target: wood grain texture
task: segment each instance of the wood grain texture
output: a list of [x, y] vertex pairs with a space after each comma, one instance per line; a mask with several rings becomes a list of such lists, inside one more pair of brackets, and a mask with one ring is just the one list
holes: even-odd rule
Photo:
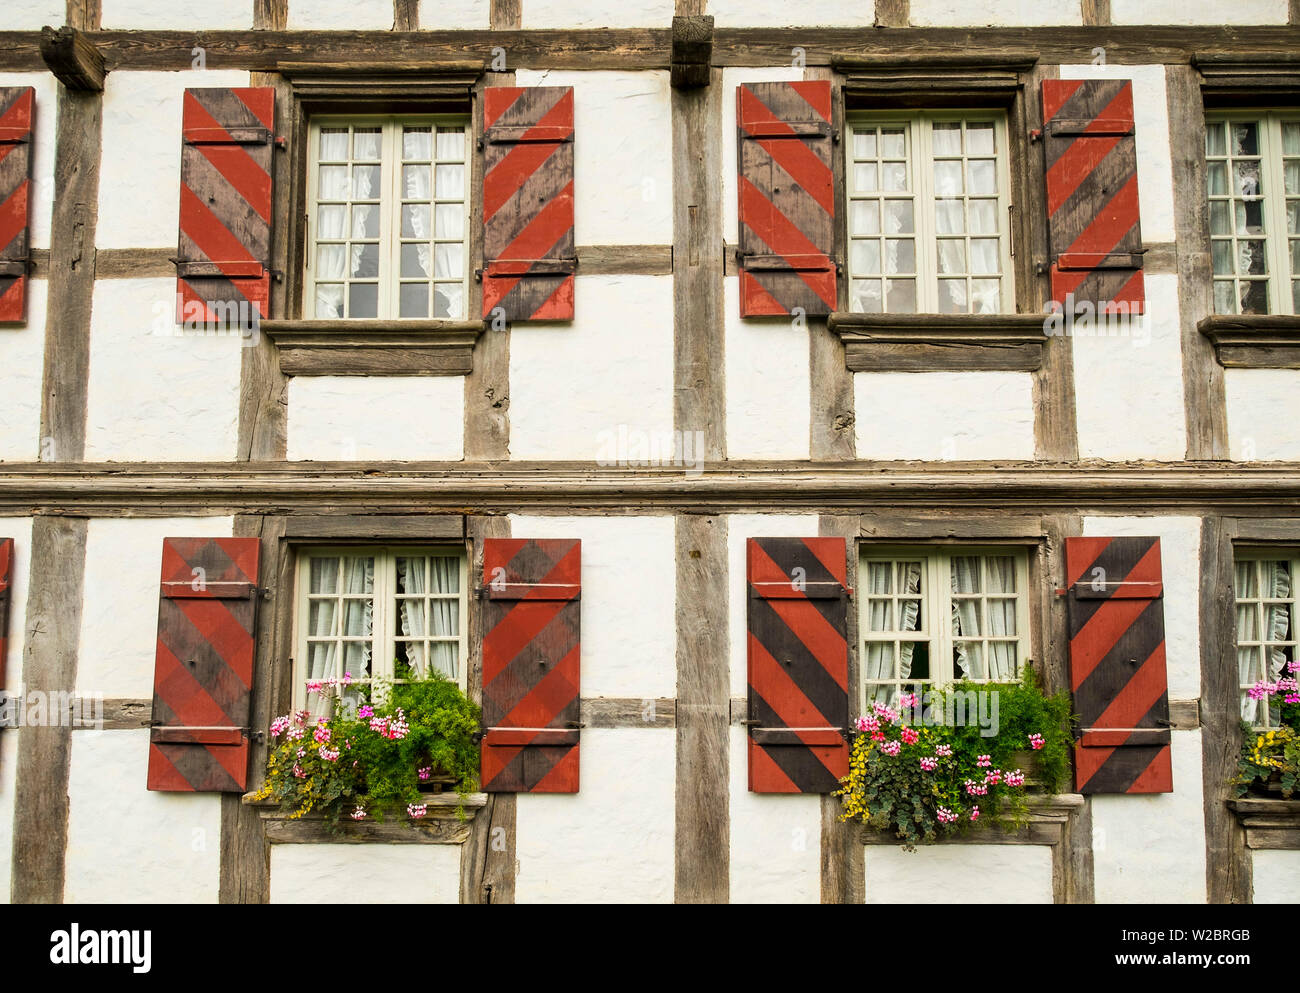
[[394, 18], [393, 31], [416, 31], [419, 27], [419, 0], [394, 0]]
[[1240, 710], [1235, 643], [1234, 562], [1231, 522], [1211, 515], [1202, 520], [1200, 551], [1201, 575], [1199, 604], [1201, 660], [1201, 716], [1202, 780], [1206, 858], [1207, 897], [1210, 903], [1250, 903], [1252, 863], [1247, 851], [1244, 830], [1226, 803], [1233, 796], [1229, 781], [1236, 771], [1240, 747]]
[[672, 19], [671, 86], [678, 88], [690, 88], [709, 86], [714, 24], [714, 17], [701, 14], [685, 15], [678, 13]]
[[1046, 339], [1020, 343], [1000, 342], [908, 342], [904, 343], [860, 341], [840, 336], [844, 367], [851, 372], [1000, 371], [1017, 371], [1034, 372], [1044, 367], [1046, 354], [1053, 350], [1060, 352], [1068, 349], [1068, 343], [1055, 342], [1045, 347]]
[[41, 457], [46, 462], [77, 461], [83, 457], [85, 443], [90, 322], [95, 274], [95, 241], [102, 135], [102, 94], [73, 91], [63, 88], [58, 97], [54, 187], [58, 192], [52, 213], [41, 425]]
[[1210, 315], [1201, 319], [1197, 325], [1199, 333], [1212, 344], [1217, 362], [1225, 368], [1300, 368], [1300, 315]]
[[443, 541], [462, 541], [465, 535], [465, 519], [463, 515], [445, 514], [423, 515], [340, 515], [288, 516], [283, 518], [279, 527], [280, 533], [287, 539], [310, 540], [326, 542], [344, 540], [365, 540], [375, 542], [395, 541], [416, 543]]
[[336, 832], [319, 821], [288, 819], [288, 815], [267, 815], [249, 807], [249, 813], [260, 821], [268, 844], [267, 853], [271, 844], [463, 844], [471, 838], [472, 822], [468, 818], [464, 821], [452, 818], [425, 818], [418, 821], [404, 820], [369, 821], [358, 822], [347, 820], [340, 822]]
[[[72, 730], [70, 726], [27, 726], [18, 733], [14, 804], [11, 899], [15, 903], [57, 903], [63, 900], [70, 800], [68, 792]], [[28, 594], [22, 686], [28, 691], [73, 693], [76, 685], [83, 594], [87, 525], [84, 519], [37, 516], [32, 523], [30, 561], [39, 565], [31, 569]]]
[[287, 26], [288, 4], [290, 0], [253, 0], [254, 5], [253, 12], [254, 16], [253, 25], [255, 29], [275, 31], [283, 31]]
[[1240, 517], [1233, 522], [1233, 538], [1240, 542], [1261, 541], [1279, 541], [1300, 542], [1300, 521], [1294, 518]]
[[495, 31], [518, 29], [521, 25], [521, 14], [522, 0], [490, 0], [489, 16], [491, 28]]
[[102, 0], [67, 0], [65, 9], [66, 25], [84, 31], [92, 31], [98, 29], [102, 22]]
[[726, 598], [717, 594], [728, 585], [727, 519], [720, 517], [684, 515], [675, 518], [676, 568], [677, 666], [674, 895], [676, 903], [725, 903], [729, 901], [730, 818], [729, 805], [729, 642]]
[[[1207, 200], [1200, 195], [1175, 197], [1175, 229], [1178, 248], [1179, 310], [1188, 459], [1229, 459], [1227, 416], [1223, 369], [1216, 361], [1212, 344], [1196, 329], [1200, 317], [1213, 312]], [[1180, 191], [1204, 191], [1206, 180], [1204, 159], [1205, 123], [1204, 105], [1197, 72], [1192, 66], [1166, 66], [1166, 80], [1174, 188]]]
[[675, 698], [591, 698], [584, 697], [581, 701], [582, 722], [586, 728], [672, 728], [676, 726], [676, 716], [677, 702]]
[[103, 55], [84, 33], [67, 26], [56, 29], [48, 26], [41, 30], [40, 43], [41, 55], [49, 69], [67, 89], [90, 92], [103, 92], [105, 71]]
[[577, 269], [578, 275], [617, 275], [624, 274], [647, 275], [665, 275], [673, 273], [673, 245], [606, 245], [586, 246], [578, 245], [577, 250], [578, 265]]
[[904, 28], [908, 26], [910, 21], [910, 0], [875, 0], [875, 23], [876, 27]]
[[942, 315], [910, 314], [888, 315], [835, 312], [828, 317], [828, 328], [843, 344], [845, 365], [849, 371], [1015, 370], [1030, 371], [1041, 368], [1049, 347], [1068, 348], [1068, 344], [1055, 342], [1044, 335], [1044, 317], [1038, 313], [995, 315]]
[[865, 513], [858, 518], [860, 533], [857, 537], [886, 541], [909, 541], [943, 539], [967, 542], [984, 539], [1021, 539], [1027, 542], [1038, 542], [1046, 533], [1044, 519], [1036, 515], [1016, 515], [999, 512], [978, 515], [920, 510], [912, 513], [899, 514], [882, 511]]
[[1081, 0], [1082, 23], [1087, 26], [1109, 26], [1111, 22], [1110, 0]]

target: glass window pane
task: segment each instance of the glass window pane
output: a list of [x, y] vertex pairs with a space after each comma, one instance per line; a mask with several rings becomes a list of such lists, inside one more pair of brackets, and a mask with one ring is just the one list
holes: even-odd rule
[[938, 264], [940, 273], [951, 274], [966, 273], [965, 243], [963, 239], [939, 239], [938, 244]]
[[[937, 199], [935, 203], [936, 229], [939, 234], [950, 234], [965, 233], [965, 223], [963, 201], [959, 199]], [[976, 205], [977, 201], [971, 205], [973, 210]]]
[[402, 207], [402, 237], [427, 239], [430, 235], [430, 210], [428, 205], [420, 204], [409, 204]]
[[868, 592], [879, 594], [893, 592], [892, 586], [893, 570], [891, 563], [883, 562], [870, 562], [867, 566]]
[[431, 276], [431, 255], [429, 246], [421, 244], [402, 244], [401, 249], [401, 262], [400, 275], [404, 278], [425, 278]]
[[967, 141], [966, 154], [971, 155], [995, 155], [994, 125], [990, 123], [969, 123], [967, 127], [966, 136]]
[[1241, 284], [1240, 296], [1241, 314], [1265, 314], [1269, 313], [1268, 306], [1266, 285], [1265, 281], [1254, 281], [1247, 283]]
[[935, 189], [938, 196], [953, 196], [962, 194], [964, 190], [961, 161], [937, 161], [933, 165]]
[[1223, 122], [1207, 124], [1206, 141], [1206, 154], [1212, 156], [1221, 156], [1226, 155], [1226, 138], [1225, 134], [1226, 126]]
[[343, 310], [344, 290], [342, 284], [316, 284], [316, 317], [321, 318], [339, 318], [343, 316]]
[[339, 559], [331, 557], [314, 557], [310, 559], [309, 574], [309, 593], [325, 594], [337, 592]]
[[1227, 201], [1210, 201], [1210, 230], [1213, 235], [1225, 235], [1231, 233], [1231, 223], [1229, 213], [1229, 207]]
[[1207, 168], [1207, 185], [1209, 196], [1224, 195], [1228, 194], [1227, 169], [1226, 163], [1221, 162], [1210, 162]]
[[858, 192], [877, 192], [879, 188], [878, 172], [877, 165], [873, 163], [857, 164], [854, 169], [854, 189]]
[[352, 170], [352, 197], [358, 200], [381, 199], [381, 167], [377, 165], [353, 165]]
[[881, 153], [883, 158], [893, 158], [900, 159], [905, 158], [906, 154], [904, 132], [903, 128], [882, 128], [880, 133]]
[[1300, 156], [1300, 122], [1287, 122], [1282, 125], [1283, 147], [1283, 153], [1288, 156], [1295, 155]]
[[379, 226], [379, 211], [375, 206], [367, 205], [357, 205], [352, 207], [352, 228], [351, 237], [358, 240], [378, 238], [380, 233]]
[[434, 256], [436, 278], [460, 278], [464, 273], [464, 254], [463, 247], [460, 243], [436, 244]]
[[973, 194], [996, 194], [997, 188], [995, 161], [990, 159], [981, 159], [968, 162], [969, 184], [969, 192]]
[[1215, 275], [1233, 275], [1232, 250], [1232, 245], [1230, 241], [1224, 240], [1216, 240], [1211, 242], [1212, 247], [1213, 271]]
[[402, 189], [404, 198], [412, 200], [426, 200], [430, 198], [430, 188], [431, 168], [426, 165], [404, 165], [402, 169]]
[[464, 316], [464, 308], [463, 303], [464, 293], [462, 285], [458, 283], [436, 283], [434, 291], [434, 318], [460, 318]]
[[335, 205], [322, 205], [317, 208], [317, 238], [321, 240], [342, 239], [347, 237], [347, 208], [340, 204]]
[[309, 602], [308, 635], [318, 637], [337, 635], [336, 621], [337, 623], [336, 601], [332, 599], [325, 600], [313, 600]]
[[933, 151], [936, 156], [960, 156], [962, 152], [961, 143], [961, 122], [935, 122], [932, 133]]
[[971, 200], [968, 205], [970, 221], [970, 232], [978, 234], [989, 234], [998, 233], [997, 202], [993, 200]]
[[343, 592], [349, 594], [363, 594], [373, 592], [374, 559], [367, 557], [349, 557], [343, 560]]
[[1233, 162], [1234, 188], [1235, 195], [1246, 197], [1253, 197], [1261, 194], [1260, 185], [1260, 166], [1258, 162], [1252, 161], [1239, 162]]
[[1220, 314], [1236, 314], [1236, 300], [1233, 280], [1228, 280], [1214, 282], [1215, 313]]
[[852, 307], [855, 312], [864, 313], [880, 313], [882, 309], [882, 293], [880, 280], [854, 280], [851, 287]]
[[317, 197], [321, 200], [342, 200], [348, 198], [348, 170], [347, 166], [331, 165], [327, 165], [319, 167]]
[[429, 307], [429, 288], [427, 283], [401, 283], [399, 291], [399, 317], [404, 318], [427, 318]]
[[887, 239], [885, 243], [884, 255], [885, 267], [885, 272], [891, 274], [910, 274], [915, 272], [915, 250], [914, 241], [910, 239]]
[[970, 244], [971, 272], [975, 274], [995, 274], [1000, 272], [999, 243], [997, 239], [973, 239]]
[[426, 161], [431, 158], [432, 144], [431, 128], [427, 126], [406, 126], [403, 130], [403, 159], [407, 161]]
[[320, 131], [318, 157], [320, 162], [335, 161], [346, 161], [348, 157], [348, 127], [334, 127], [328, 128], [322, 127]]
[[358, 637], [367, 636], [372, 633], [372, 609], [370, 600], [361, 600], [351, 599], [344, 602], [344, 627], [342, 633], [349, 637]]
[[378, 316], [378, 288], [376, 283], [354, 283], [349, 285], [349, 292], [348, 317], [357, 318], [374, 318]]
[[1239, 272], [1243, 274], [1262, 275], [1266, 273], [1266, 264], [1265, 241], [1241, 241], [1237, 243]]
[[359, 127], [354, 130], [353, 149], [353, 161], [373, 162], [379, 161], [381, 157], [381, 142], [382, 130], [378, 127]]
[[853, 157], [858, 159], [873, 158], [877, 156], [877, 150], [876, 134], [874, 129], [865, 129], [855, 130], [854, 134]]
[[346, 642], [344, 649], [344, 672], [351, 673], [354, 678], [369, 678], [371, 674], [371, 650], [368, 642]]
[[985, 568], [989, 593], [1016, 593], [1015, 559], [1009, 556], [992, 556], [985, 559]]
[[439, 204], [434, 208], [435, 228], [435, 237], [439, 239], [460, 239], [464, 238], [465, 216], [464, 207], [458, 203]]
[[440, 126], [437, 130], [437, 158], [444, 160], [464, 160], [464, 141], [465, 129], [460, 126]]
[[1234, 122], [1231, 127], [1232, 135], [1232, 156], [1253, 156], [1259, 154], [1257, 124], [1253, 122], [1240, 123]]
[[904, 192], [908, 190], [908, 176], [906, 163], [898, 162], [887, 162], [882, 165], [883, 175], [882, 189], [886, 192]]
[[1263, 201], [1235, 201], [1235, 229], [1237, 234], [1264, 235], [1263, 206]]
[[1287, 203], [1287, 226], [1289, 234], [1300, 234], [1300, 201], [1291, 201]]
[[1284, 186], [1285, 194], [1289, 196], [1300, 195], [1300, 161], [1285, 163], [1284, 172]]
[[914, 208], [912, 200], [887, 200], [885, 204], [885, 212], [886, 232], [890, 234], [909, 234], [914, 233]]
[[939, 313], [968, 313], [967, 294], [967, 281], [963, 278], [957, 279], [940, 279], [938, 283]]
[[379, 246], [375, 243], [367, 243], [365, 244], [352, 246], [352, 263], [349, 275], [356, 278], [367, 279], [377, 278], [379, 274]]
[[888, 310], [893, 313], [916, 313], [916, 293], [914, 280], [906, 280], [892, 279], [886, 281], [886, 293]]
[[465, 166], [457, 164], [444, 165], [440, 164], [436, 168], [436, 195], [438, 199], [451, 199], [458, 200], [463, 198], [465, 186]]
[[971, 284], [971, 292], [974, 305], [973, 310], [977, 313], [998, 313], [1000, 309], [1000, 299], [1001, 285], [998, 279], [972, 279]]
[[851, 243], [851, 270], [856, 274], [871, 274], [880, 273], [880, 245], [878, 240], [874, 239], [867, 240], [856, 240]]

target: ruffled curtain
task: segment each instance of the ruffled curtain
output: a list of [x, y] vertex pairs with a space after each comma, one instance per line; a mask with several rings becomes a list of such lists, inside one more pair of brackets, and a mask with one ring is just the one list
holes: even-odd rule
[[[1259, 681], [1275, 681], [1283, 675], [1287, 659], [1285, 650], [1280, 647], [1241, 646], [1242, 642], [1277, 642], [1290, 640], [1291, 608], [1288, 603], [1266, 604], [1245, 603], [1237, 606], [1236, 626], [1238, 673], [1239, 683], [1250, 686]], [[1269, 598], [1286, 600], [1291, 597], [1292, 585], [1288, 562], [1284, 561], [1248, 561], [1237, 563], [1235, 569], [1236, 597], [1246, 599]], [[1252, 700], [1244, 691], [1241, 695], [1241, 718], [1253, 725], [1263, 725], [1265, 700]], [[1260, 658], [1266, 651], [1267, 657], [1266, 671], [1261, 671]], [[1279, 715], [1275, 714], [1269, 723], [1275, 723]]]

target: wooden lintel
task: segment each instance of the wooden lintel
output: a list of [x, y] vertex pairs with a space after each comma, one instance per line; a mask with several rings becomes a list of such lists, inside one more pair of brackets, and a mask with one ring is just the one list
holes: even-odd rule
[[709, 86], [710, 66], [713, 49], [714, 18], [710, 15], [674, 16], [672, 24], [671, 85], [676, 88], [687, 89]]
[[42, 59], [51, 72], [70, 90], [90, 92], [103, 92], [106, 69], [104, 56], [97, 46], [82, 32], [69, 25], [57, 28], [47, 27], [42, 28], [40, 38], [40, 51]]

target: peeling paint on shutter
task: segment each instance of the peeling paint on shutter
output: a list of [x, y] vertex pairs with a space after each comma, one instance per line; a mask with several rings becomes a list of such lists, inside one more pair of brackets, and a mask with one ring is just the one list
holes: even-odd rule
[[838, 780], [849, 772], [847, 733], [849, 712], [847, 623], [849, 598], [846, 543], [844, 538], [756, 538], [748, 540], [748, 595], [749, 789], [759, 793], [829, 793], [838, 787]]
[[577, 793], [579, 783], [581, 542], [577, 540], [500, 538], [484, 540], [484, 593], [486, 597], [483, 650], [483, 693], [482, 788], [487, 792]]
[[483, 291], [483, 318], [491, 318], [496, 310], [508, 322], [573, 319], [576, 257], [574, 237], [574, 96], [572, 87], [487, 87], [484, 92], [483, 187], [484, 244]]
[[1163, 591], [1158, 537], [1070, 538], [1065, 541], [1070, 642], [1070, 679], [1082, 735], [1075, 748], [1077, 790], [1082, 793], [1157, 793], [1173, 791], [1163, 612]]
[[249, 749], [250, 701], [255, 657], [255, 627], [260, 539], [248, 538], [164, 538], [148, 781], [149, 790], [192, 792], [242, 792], [246, 787]]
[[830, 80], [751, 83], [737, 87], [740, 316], [791, 315], [798, 308], [808, 315], [825, 315], [836, 309], [836, 267], [832, 257], [834, 243], [835, 197], [832, 163], [832, 93]]
[[183, 106], [179, 244], [177, 261], [178, 321], [184, 324], [244, 326], [269, 315], [273, 139], [275, 110], [274, 87], [186, 89]]
[[1101, 312], [1143, 313], [1144, 291], [1132, 82], [1127, 80], [1043, 80], [1042, 88], [1047, 206], [1051, 255], [1051, 298], [1065, 306], [1070, 295], [1076, 304], [1089, 301]]
[[30, 241], [29, 228], [32, 164], [31, 146], [33, 138], [34, 87], [0, 87], [0, 324], [22, 324], [25, 319], [26, 286], [30, 259]]

